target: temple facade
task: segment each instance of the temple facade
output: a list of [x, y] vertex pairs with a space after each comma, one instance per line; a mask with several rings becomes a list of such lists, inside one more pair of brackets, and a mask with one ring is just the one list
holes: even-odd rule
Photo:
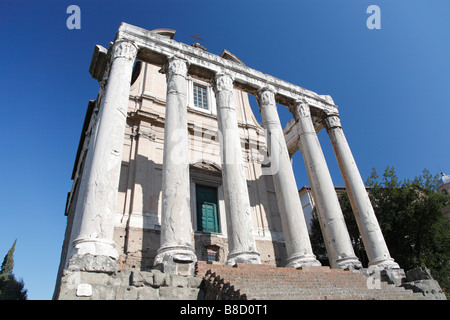
[[[330, 96], [318, 94], [248, 67], [237, 57], [225, 49], [220, 56], [208, 52], [199, 44], [189, 45], [174, 41], [175, 30], [166, 29], [146, 30], [122, 22], [114, 40], [107, 49], [96, 45], [89, 71], [101, 86], [96, 100], [89, 101], [72, 176], [73, 186], [68, 196], [66, 208], [67, 224], [57, 283], [57, 292], [61, 278], [71, 270], [111, 273], [126, 269], [141, 270], [157, 269], [166, 274], [192, 276], [197, 261], [222, 264], [268, 264], [281, 267], [321, 266], [312, 249], [290, 157], [297, 152], [301, 152], [314, 199], [331, 267], [343, 269], [359, 269], [361, 265], [353, 250], [336, 193], [317, 135], [320, 130], [326, 130], [331, 140], [371, 265], [381, 269], [399, 268], [398, 264], [391, 258], [362, 180], [343, 131], [337, 107]], [[276, 108], [288, 108], [293, 117], [286, 127], [282, 128]], [[248, 95], [254, 95], [258, 101], [262, 123], [257, 122], [250, 106]]]

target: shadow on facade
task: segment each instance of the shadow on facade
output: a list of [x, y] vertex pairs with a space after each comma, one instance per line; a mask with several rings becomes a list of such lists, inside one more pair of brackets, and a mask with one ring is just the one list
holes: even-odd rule
[[[122, 169], [119, 184], [119, 191], [124, 197], [122, 212], [122, 227], [116, 228], [116, 240], [122, 266], [128, 268], [140, 268], [140, 270], [148, 270], [153, 268], [153, 262], [160, 245], [160, 220], [157, 213], [161, 211], [160, 197], [162, 192], [162, 164], [157, 163], [145, 156], [138, 155], [136, 159], [126, 162], [122, 162]], [[286, 255], [284, 242], [276, 239], [281, 232], [281, 222], [278, 214], [267, 214], [267, 218], [264, 224], [265, 242], [257, 239], [262, 237], [255, 236], [258, 250], [261, 254], [262, 262], [274, 260], [277, 266], [284, 266]], [[196, 227], [193, 222], [193, 244], [199, 261], [214, 260], [224, 264], [228, 253], [228, 245], [226, 236], [224, 235], [226, 226], [221, 226], [222, 232], [218, 234], [195, 231]], [[254, 211], [256, 206], [261, 206], [264, 212], [270, 213], [274, 210], [279, 211], [274, 197], [275, 204], [260, 192], [266, 189], [266, 184], [272, 183], [272, 176], [261, 176], [256, 180], [247, 180], [249, 191], [250, 205]], [[226, 215], [222, 207], [218, 214], [225, 218], [221, 221], [226, 221]], [[257, 210], [260, 220], [264, 214]], [[191, 218], [196, 213], [191, 212]], [[271, 233], [270, 237], [267, 232]]]

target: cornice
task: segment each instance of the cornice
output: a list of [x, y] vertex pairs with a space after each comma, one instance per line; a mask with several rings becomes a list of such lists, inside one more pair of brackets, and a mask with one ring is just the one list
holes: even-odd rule
[[330, 96], [322, 95], [256, 70], [231, 60], [225, 59], [219, 56], [189, 45], [181, 43], [158, 34], [126, 23], [122, 23], [116, 35], [116, 41], [127, 40], [132, 41], [139, 49], [137, 58], [143, 61], [162, 66], [167, 63], [168, 59], [175, 56], [186, 61], [189, 65], [189, 69], [188, 73], [201, 77], [210, 82], [216, 74], [226, 72], [234, 79], [234, 85], [242, 90], [255, 95], [257, 91], [271, 85], [274, 89], [276, 102], [283, 105], [289, 106], [299, 100], [303, 100], [311, 107], [322, 113], [328, 114], [336, 111], [337, 107], [333, 102]]

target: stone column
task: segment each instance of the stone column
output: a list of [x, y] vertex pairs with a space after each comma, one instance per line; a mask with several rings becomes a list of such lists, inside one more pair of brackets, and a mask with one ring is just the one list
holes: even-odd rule
[[279, 118], [276, 106], [274, 93], [269, 89], [264, 89], [258, 92], [258, 100], [263, 122], [263, 126], [266, 131], [267, 148], [269, 152], [271, 175], [272, 173], [277, 198], [288, 257], [286, 261], [286, 267], [317, 266], [321, 265], [313, 253], [310, 241], [307, 227], [298, 192], [298, 190], [282, 127]]
[[167, 86], [164, 137], [163, 169], [162, 178], [162, 204], [161, 227], [161, 245], [155, 258], [154, 265], [167, 273], [188, 275], [193, 273], [195, 269], [194, 263], [197, 259], [192, 244], [192, 227], [190, 207], [189, 164], [189, 148], [187, 122], [187, 62], [176, 58], [170, 58], [166, 66]]
[[381, 269], [400, 268], [398, 264], [391, 258], [368, 195], [345, 136], [338, 115], [329, 115], [324, 122], [333, 147], [352, 207], [363, 241], [369, 260], [369, 266], [376, 266]]
[[227, 264], [232, 265], [236, 263], [250, 263], [257, 264], [261, 263], [252, 232], [253, 227], [252, 223], [248, 191], [243, 161], [239, 131], [235, 108], [233, 104], [233, 80], [229, 75], [223, 74], [217, 74], [215, 78], [214, 87], [216, 95], [218, 125], [220, 137], [224, 196], [226, 210], [229, 253], [227, 259]]
[[110, 69], [104, 93], [99, 110], [96, 132], [87, 154], [83, 176], [80, 186], [80, 192], [77, 202], [74, 225], [72, 257], [71, 264], [88, 271], [114, 271], [116, 267], [116, 262], [118, 255], [113, 239], [116, 203], [121, 166], [125, 130], [129, 98], [130, 84], [133, 65], [138, 49], [132, 42], [125, 40], [120, 40], [115, 42], [112, 48], [110, 58]]
[[304, 160], [314, 199], [325, 244], [331, 267], [334, 268], [361, 268], [361, 264], [355, 255], [334, 186], [311, 118], [309, 106], [303, 101], [293, 106], [293, 113], [297, 123], [299, 135], [299, 146]]

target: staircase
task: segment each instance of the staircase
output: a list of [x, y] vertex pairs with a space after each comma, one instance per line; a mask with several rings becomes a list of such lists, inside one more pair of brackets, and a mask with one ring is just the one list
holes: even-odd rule
[[331, 269], [327, 267], [304, 267], [300, 270], [293, 268], [282, 268], [269, 265], [239, 264], [234, 266], [210, 264], [199, 260], [197, 265], [196, 276], [204, 279], [204, 300], [421, 300], [426, 298], [420, 293], [414, 293], [410, 290], [383, 282], [377, 283], [361, 274], [347, 270], [337, 269]]

